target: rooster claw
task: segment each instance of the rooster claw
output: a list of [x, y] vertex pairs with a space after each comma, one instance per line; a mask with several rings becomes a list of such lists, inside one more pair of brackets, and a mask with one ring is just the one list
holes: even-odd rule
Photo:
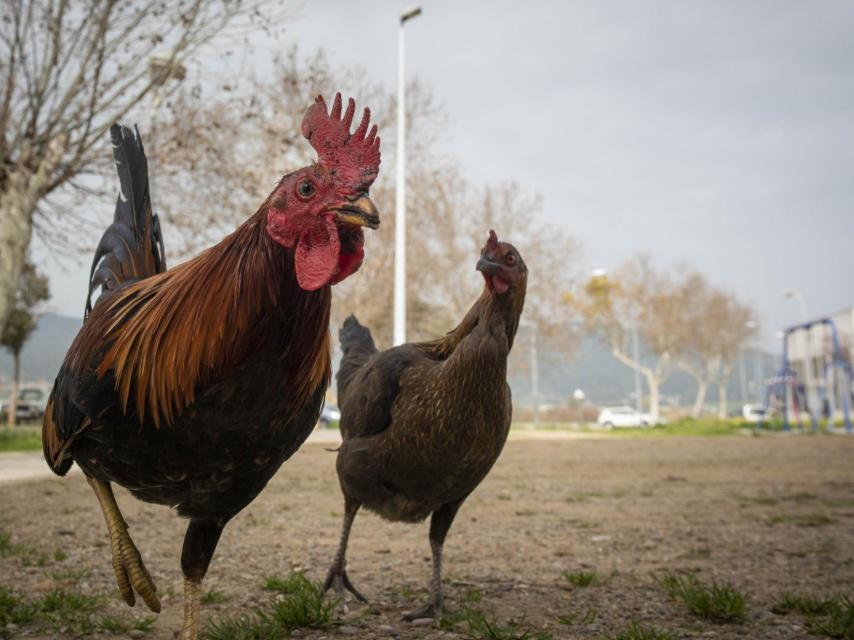
[[114, 569], [119, 589], [125, 602], [130, 606], [134, 606], [136, 600], [134, 592], [138, 593], [151, 611], [155, 613], [160, 613], [161, 605], [156, 594], [156, 586], [146, 568], [136, 547], [124, 528], [119, 528], [111, 541], [113, 554], [112, 564]]
[[359, 602], [368, 603], [367, 598], [362, 594], [358, 590], [351, 582], [345, 569], [338, 569], [334, 567], [330, 569], [324, 584], [324, 590], [326, 591], [333, 587], [337, 596], [343, 605], [344, 593], [344, 589], [348, 590]]

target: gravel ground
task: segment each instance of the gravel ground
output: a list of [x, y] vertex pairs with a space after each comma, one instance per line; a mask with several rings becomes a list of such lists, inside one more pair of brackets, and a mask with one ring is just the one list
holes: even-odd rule
[[[608, 638], [633, 620], [650, 623], [679, 637], [796, 639], [808, 637], [803, 617], [771, 613], [770, 607], [781, 592], [850, 593], [854, 580], [854, 437], [778, 436], [754, 437], [515, 440], [509, 443], [495, 470], [462, 508], [446, 544], [447, 606], [453, 611], [477, 591], [483, 596], [476, 606], [500, 619], [525, 617], [525, 623], [556, 638]], [[270, 600], [261, 587], [263, 577], [302, 568], [313, 579], [323, 579], [339, 536], [342, 503], [334, 472], [334, 455], [317, 443], [306, 445], [279, 473], [256, 501], [227, 526], [205, 584], [228, 599], [203, 608], [206, 620], [247, 610]], [[77, 571], [79, 590], [109, 594], [108, 613], [130, 615], [116, 593], [105, 526], [95, 499], [80, 473], [68, 478], [0, 485], [0, 530], [11, 533], [13, 543], [29, 545], [50, 554], [46, 567], [31, 566], [15, 553], [0, 558], [0, 583], [36, 598]], [[371, 608], [351, 602], [342, 627], [298, 634], [305, 638], [466, 638], [464, 627], [454, 632], [400, 622], [400, 615], [420, 604], [429, 574], [428, 526], [391, 524], [363, 512], [354, 526], [349, 553], [349, 577], [372, 601]], [[168, 509], [140, 503], [121, 490], [117, 495], [136, 542], [162, 594], [163, 611], [145, 638], [171, 640], [180, 627], [181, 585], [179, 559], [184, 523]], [[680, 604], [670, 601], [657, 585], [653, 574], [665, 570], [694, 572], [702, 581], [727, 580], [748, 595], [746, 623], [714, 624], [695, 617]], [[595, 568], [601, 579], [589, 587], [570, 587], [562, 573]], [[24, 627], [13, 632], [16, 637], [56, 637]], [[58, 548], [68, 557], [60, 561], [52, 556]]]

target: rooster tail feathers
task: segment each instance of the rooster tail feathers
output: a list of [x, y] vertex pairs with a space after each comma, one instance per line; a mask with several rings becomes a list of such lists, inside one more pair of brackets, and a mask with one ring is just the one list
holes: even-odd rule
[[100, 287], [102, 291], [110, 290], [127, 281], [145, 278], [166, 270], [164, 245], [158, 217], [152, 212], [149, 189], [147, 161], [139, 132], [115, 123], [110, 129], [115, 163], [120, 185], [113, 222], [104, 233], [96, 249], [90, 272], [90, 284], [86, 302], [86, 316], [92, 310], [92, 294]]
[[341, 406], [341, 399], [354, 374], [370, 357], [378, 351], [369, 329], [359, 323], [355, 315], [351, 314], [345, 320], [339, 332], [339, 339], [343, 353], [337, 376], [337, 383], [339, 398], [339, 406]]

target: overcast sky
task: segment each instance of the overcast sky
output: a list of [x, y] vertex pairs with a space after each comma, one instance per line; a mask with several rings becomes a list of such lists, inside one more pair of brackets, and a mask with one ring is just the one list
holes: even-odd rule
[[[777, 328], [799, 320], [798, 306], [781, 295], [788, 287], [802, 290], [813, 316], [853, 306], [854, 241], [854, 2], [826, 1], [517, 2], [425, 0], [422, 15], [407, 25], [407, 73], [429, 82], [451, 116], [445, 144], [475, 183], [512, 179], [543, 195], [546, 215], [581, 240], [585, 269], [613, 267], [633, 252], [649, 251], [662, 267], [686, 261], [704, 272], [716, 283], [733, 290], [757, 308], [767, 344]], [[397, 61], [397, 14], [408, 3], [307, 0], [286, 33], [282, 49], [297, 41], [304, 53], [323, 46], [334, 62], [362, 65], [377, 80], [394, 87]], [[86, 276], [61, 277], [57, 267], [54, 307], [64, 314], [79, 315]]]

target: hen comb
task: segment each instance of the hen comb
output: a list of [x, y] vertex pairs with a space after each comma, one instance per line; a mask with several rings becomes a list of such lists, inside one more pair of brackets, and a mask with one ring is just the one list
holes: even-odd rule
[[356, 108], [355, 101], [350, 98], [342, 117], [342, 96], [337, 92], [330, 112], [323, 97], [319, 94], [314, 103], [305, 113], [301, 127], [302, 134], [318, 153], [320, 163], [333, 172], [344, 187], [354, 192], [365, 191], [377, 177], [381, 159], [380, 152], [380, 139], [377, 135], [377, 126], [373, 125], [369, 131], [370, 110], [365, 107], [360, 124], [351, 135], [350, 130]]
[[498, 247], [498, 239], [495, 231], [491, 229], [489, 233], [489, 237], [484, 247], [484, 251], [494, 252]]

